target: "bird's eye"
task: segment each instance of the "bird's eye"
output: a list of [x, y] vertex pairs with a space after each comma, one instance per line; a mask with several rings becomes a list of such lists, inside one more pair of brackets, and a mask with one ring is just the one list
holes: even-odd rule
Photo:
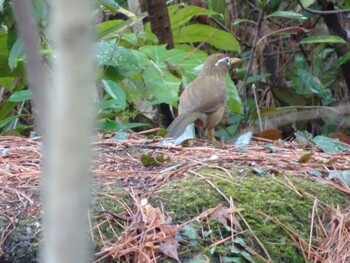
[[217, 66], [221, 63], [224, 63], [228, 65], [229, 67], [230, 65], [230, 58], [228, 57], [224, 57], [226, 58], [223, 58], [219, 60], [215, 63], [215, 66]]

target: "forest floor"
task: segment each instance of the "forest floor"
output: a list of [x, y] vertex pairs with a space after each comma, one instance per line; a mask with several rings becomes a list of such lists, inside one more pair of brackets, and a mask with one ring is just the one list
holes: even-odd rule
[[[350, 221], [349, 200], [350, 189], [340, 177], [329, 178], [330, 172], [348, 171], [350, 166], [350, 152], [331, 154], [322, 152], [311, 145], [289, 142], [276, 142], [255, 138], [246, 151], [240, 151], [233, 144], [225, 143], [218, 148], [200, 140], [190, 140], [188, 147], [162, 145], [162, 138], [149, 139], [140, 134], [130, 134], [128, 139], [118, 141], [112, 138], [95, 138], [93, 145], [93, 201], [91, 206], [89, 231], [96, 262], [298, 262], [350, 262]], [[40, 139], [33, 139], [17, 137], [0, 137], [0, 262], [36, 262], [40, 243], [41, 221], [40, 183], [42, 155]]]

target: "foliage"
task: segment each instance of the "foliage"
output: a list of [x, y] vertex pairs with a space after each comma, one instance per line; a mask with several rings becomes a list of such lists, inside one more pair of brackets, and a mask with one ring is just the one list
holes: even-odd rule
[[[175, 48], [170, 50], [157, 43], [157, 38], [151, 31], [149, 23], [145, 21], [146, 13], [136, 15], [128, 11], [125, 2], [110, 0], [100, 0], [98, 10], [105, 18], [96, 24], [96, 60], [99, 68], [98, 95], [96, 101], [97, 127], [102, 130], [119, 130], [140, 129], [161, 125], [156, 106], [161, 103], [166, 103], [176, 108], [179, 94], [197, 75], [207, 55], [216, 52], [226, 52], [235, 56], [239, 55], [245, 63], [231, 77], [227, 77], [228, 95], [228, 114], [225, 124], [215, 134], [225, 139], [230, 139], [236, 135], [242, 121], [246, 124], [252, 124], [254, 130], [257, 119], [256, 110], [257, 105], [268, 110], [269, 114], [279, 115], [283, 112], [295, 112], [289, 107], [300, 106], [317, 106], [322, 107], [349, 100], [341, 94], [346, 94], [348, 88], [339, 74], [341, 67], [349, 61], [349, 53], [338, 57], [335, 45], [348, 44], [339, 36], [326, 34], [318, 15], [303, 11], [296, 1], [256, 1], [256, 11], [264, 11], [264, 17], [260, 20], [251, 15], [251, 6], [244, 2], [231, 6], [224, 1], [207, 1], [209, 7], [190, 6], [184, 3], [169, 5], [168, 9]], [[16, 34], [13, 17], [10, 8], [9, 1], [5, 0], [0, 7], [1, 18], [0, 43], [0, 88], [3, 95], [0, 104], [0, 134], [29, 132], [32, 128], [31, 108], [29, 102], [32, 94], [28, 91], [23, 69], [24, 59], [22, 45]], [[47, 18], [47, 9], [46, 2], [42, 0], [34, 0], [33, 10], [41, 28], [42, 54], [46, 60], [55, 58], [46, 34]], [[336, 127], [337, 121], [333, 118], [321, 118], [319, 129], [327, 133], [331, 131], [325, 127]], [[303, 6], [315, 10], [320, 8], [314, 0], [302, 0]], [[144, 22], [144, 32], [136, 34], [132, 30], [132, 26], [137, 22]], [[257, 104], [254, 101], [250, 86], [254, 82], [257, 87]], [[348, 7], [345, 0], [336, 4], [339, 9]], [[297, 127], [305, 129], [307, 120], [303, 120]], [[274, 129], [286, 123], [276, 122]], [[200, 17], [206, 17], [206, 22], [201, 21]], [[118, 16], [109, 20], [110, 16]], [[256, 35], [258, 28], [260, 33]], [[238, 89], [234, 83], [238, 83]]]

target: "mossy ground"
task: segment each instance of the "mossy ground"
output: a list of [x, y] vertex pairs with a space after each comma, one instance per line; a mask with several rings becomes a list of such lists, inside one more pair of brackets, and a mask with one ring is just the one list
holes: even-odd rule
[[[0, 260], [1, 263], [24, 263], [22, 262], [31, 263], [38, 262], [40, 241], [40, 236], [38, 226], [38, 221], [34, 218], [28, 218], [22, 217], [17, 219], [16, 228], [11, 233], [9, 237], [6, 241], [3, 246], [4, 256]], [[9, 222], [1, 222], [0, 224], [1, 226]]]
[[[318, 200], [318, 213], [322, 214], [334, 205], [346, 206], [348, 200], [347, 196], [331, 186], [299, 177], [288, 177], [280, 175], [273, 175], [262, 177], [252, 174], [247, 168], [239, 171], [231, 171], [232, 178], [220, 170], [203, 169], [198, 172], [209, 180], [227, 197], [232, 197], [233, 201], [237, 208], [243, 209], [241, 214], [266, 249], [273, 262], [305, 262], [302, 253], [297, 248], [291, 236], [300, 237], [307, 240], [310, 232], [311, 219], [310, 218], [315, 198]], [[172, 219], [176, 222], [183, 222], [195, 217], [205, 210], [220, 204], [228, 205], [222, 195], [202, 178], [194, 176], [190, 176], [170, 183], [154, 195], [154, 205], [162, 205], [167, 212], [173, 212]], [[180, 255], [184, 250], [184, 258], [197, 253], [205, 253], [211, 258], [211, 262], [219, 262], [218, 256], [230, 256], [226, 243], [215, 251], [213, 255], [209, 252], [211, 243], [204, 239], [191, 249], [187, 246], [180, 248]], [[266, 255], [248, 230], [243, 236], [247, 244], [266, 258]], [[225, 235], [225, 230], [221, 227], [219, 231], [221, 235]], [[247, 229], [246, 225], [241, 221], [242, 228]], [[226, 236], [230, 234], [226, 230]]]
[[[331, 186], [299, 177], [288, 177], [281, 175], [272, 175], [261, 177], [253, 174], [249, 168], [242, 168], [230, 171], [231, 176], [226, 172], [215, 169], [202, 169], [196, 172], [200, 177], [189, 173], [187, 177], [169, 182], [152, 195], [150, 202], [154, 207], [162, 207], [166, 213], [170, 213], [174, 224], [180, 224], [196, 217], [202, 212], [220, 204], [228, 206], [227, 200], [222, 196], [231, 197], [236, 207], [242, 209], [241, 214], [253, 232], [248, 231], [245, 223], [240, 219], [240, 224], [245, 231], [239, 235], [239, 240], [233, 245], [231, 240], [213, 247], [213, 242], [229, 236], [232, 232], [217, 221], [193, 222], [188, 229], [183, 229], [180, 233], [180, 245], [178, 250], [181, 262], [191, 262], [187, 260], [199, 255], [209, 258], [210, 262], [220, 262], [225, 256], [228, 262], [249, 262], [249, 257], [246, 253], [246, 247], [252, 248], [262, 256], [267, 257], [261, 247], [256, 241], [253, 234], [258, 238], [267, 250], [272, 262], [305, 262], [301, 252], [295, 245], [295, 241], [291, 237], [291, 232], [307, 240], [309, 235], [311, 222], [310, 218], [315, 198], [319, 201], [317, 210], [320, 215], [334, 205], [347, 206], [348, 196]], [[39, 243], [39, 235], [28, 238], [28, 226], [33, 228], [37, 227], [38, 219], [32, 220], [20, 219], [15, 230], [7, 241], [6, 247], [7, 256], [2, 262], [33, 262], [26, 259], [37, 260]], [[100, 194], [96, 194], [91, 208], [97, 219], [102, 209], [117, 214], [125, 210], [123, 205], [117, 200], [122, 200], [130, 207], [134, 207], [134, 202], [128, 193], [120, 188], [111, 188], [107, 189], [98, 189]], [[117, 225], [105, 224], [99, 227], [106, 241], [115, 242], [116, 233], [120, 233], [124, 230]], [[100, 251], [101, 243], [95, 238], [94, 251]], [[161, 262], [175, 262], [169, 258]], [[198, 235], [191, 239], [189, 233]], [[22, 261], [22, 251], [26, 261]], [[11, 261], [16, 257], [21, 261]], [[216, 189], [206, 181], [212, 182]], [[254, 258], [255, 262], [259, 262], [259, 258]], [[193, 262], [206, 262], [198, 260]], [[218, 193], [218, 188], [223, 194]]]

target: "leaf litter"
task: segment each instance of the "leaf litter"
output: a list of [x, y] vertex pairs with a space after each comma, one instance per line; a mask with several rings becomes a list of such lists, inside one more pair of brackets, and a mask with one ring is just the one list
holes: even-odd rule
[[[301, 143], [286, 142], [282, 144], [264, 139], [254, 138], [246, 151], [239, 151], [233, 144], [224, 144], [218, 149], [201, 140], [190, 141], [189, 147], [173, 146], [164, 146], [161, 138], [149, 139], [142, 134], [132, 133], [127, 139], [119, 141], [100, 135], [95, 138], [92, 144], [94, 149], [92, 170], [94, 175], [94, 186], [102, 196], [111, 193], [103, 193], [104, 188], [118, 185], [128, 190], [134, 201], [131, 208], [116, 196], [110, 196], [125, 207], [124, 213], [116, 215], [109, 211], [100, 215], [108, 225], [118, 224], [125, 230], [120, 234], [114, 233], [114, 240], [107, 240], [100, 228], [101, 223], [90, 226], [92, 233], [95, 228], [103, 245], [101, 251], [95, 254], [96, 263], [107, 257], [116, 260], [122, 258], [129, 262], [156, 262], [162, 257], [170, 257], [179, 262], [177, 234], [181, 228], [195, 220], [217, 220], [226, 227], [241, 233], [242, 229], [238, 222], [242, 219], [238, 209], [233, 209], [232, 200], [228, 200], [231, 208], [221, 206], [209, 209], [193, 219], [180, 225], [175, 225], [164, 211], [145, 202], [155, 191], [170, 181], [182, 177], [187, 173], [203, 167], [218, 167], [225, 171], [233, 167], [246, 166], [256, 167], [268, 172], [278, 172], [288, 175], [307, 177], [312, 180], [320, 180], [337, 188], [347, 194], [350, 193], [349, 186], [337, 178], [328, 178], [329, 171], [347, 171], [350, 166], [349, 152], [326, 153], [314, 148], [305, 163], [299, 161], [310, 152], [310, 148]], [[40, 140], [9, 136], [0, 138], [0, 206], [2, 217], [7, 218], [7, 225], [1, 226], [0, 241], [0, 257], [4, 253], [2, 249], [6, 240], [15, 229], [18, 216], [34, 217], [39, 223], [35, 233], [40, 233], [41, 229], [39, 216], [41, 207], [39, 196], [42, 157]], [[317, 243], [299, 242], [299, 246], [311, 262], [349, 262], [350, 232], [350, 211], [342, 211], [336, 208], [329, 216], [328, 225], [324, 226], [323, 220], [316, 214], [312, 218], [315, 229], [312, 237]], [[156, 157], [162, 156], [170, 161], [151, 166], [145, 167], [139, 159], [143, 155]], [[247, 247], [249, 254], [260, 257], [255, 251]], [[274, 145], [274, 151], [267, 150], [266, 144]], [[310, 171], [317, 171], [318, 177], [309, 174]], [[238, 238], [232, 230], [232, 234], [228, 239]], [[222, 241], [213, 241], [213, 245]], [[94, 241], [97, 237], [91, 234]]]

